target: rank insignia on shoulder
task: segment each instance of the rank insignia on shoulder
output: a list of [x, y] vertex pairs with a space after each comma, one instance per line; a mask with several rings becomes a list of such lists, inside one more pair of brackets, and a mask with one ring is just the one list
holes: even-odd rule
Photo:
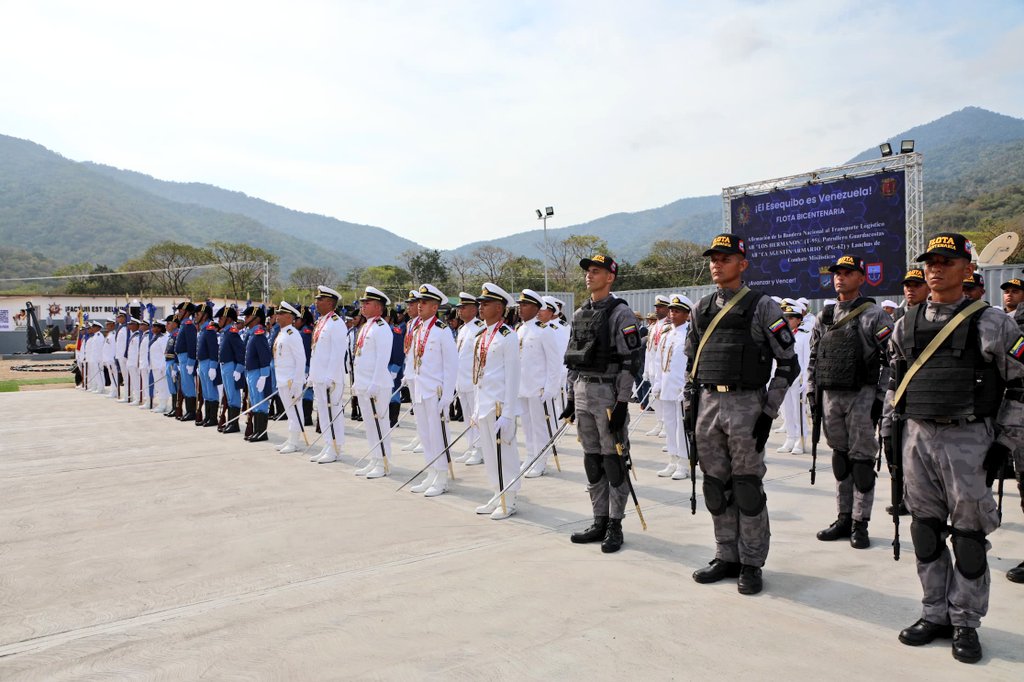
[[375, 322], [376, 325], [381, 326], [386, 326], [387, 323], [381, 318], [377, 318]]
[[500, 329], [500, 332], [502, 336], [506, 336], [513, 332], [512, 331], [507, 325], [503, 325]]
[[1018, 360], [1024, 361], [1024, 336], [1020, 336], [1017, 340], [1011, 347], [1008, 352], [1010, 356]]
[[293, 334], [293, 328], [290, 328], [286, 330], [286, 334], [290, 334], [289, 335]]
[[217, 327], [213, 324], [211, 322], [206, 328], [207, 331], [217, 331]]
[[544, 322], [538, 322], [538, 324], [537, 326], [541, 328], [545, 328], [548, 327], [548, 324]]
[[876, 338], [879, 340], [883, 340], [890, 336], [892, 332], [892, 328], [888, 326], [884, 326], [875, 333]]
[[188, 325], [193, 325], [194, 323], [192, 319], [186, 319], [183, 323], [183, 324]]
[[478, 336], [482, 335], [486, 330], [485, 326], [484, 328], [482, 328], [474, 335]]
[[769, 331], [774, 334], [779, 332], [784, 329], [788, 328], [788, 326], [783, 318], [779, 318], [778, 320], [773, 323], [769, 326]]
[[253, 333], [256, 334], [266, 334], [265, 329], [261, 327], [257, 327], [254, 331]]
[[483, 321], [479, 319], [475, 319], [473, 322], [476, 326], [481, 327], [485, 326], [484, 325]]
[[449, 327], [448, 326], [447, 323], [443, 320], [438, 319], [438, 320], [435, 325], [437, 327], [441, 329], [445, 329]]
[[332, 320], [336, 321], [340, 319], [338, 315], [336, 313], [332, 313], [331, 318]]

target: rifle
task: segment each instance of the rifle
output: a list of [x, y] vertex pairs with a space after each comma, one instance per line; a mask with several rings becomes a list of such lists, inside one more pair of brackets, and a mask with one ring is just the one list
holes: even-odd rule
[[692, 416], [687, 416], [684, 403], [681, 403], [682, 418], [684, 419], [684, 432], [687, 442], [688, 456], [691, 484], [691, 494], [690, 503], [692, 516], [696, 514], [696, 480], [697, 448], [695, 433], [697, 411], [699, 404], [699, 386], [694, 385], [691, 391], [691, 401], [690, 412]]
[[[903, 503], [903, 456], [902, 411], [903, 403], [902, 398], [893, 408], [891, 423], [891, 438], [893, 454], [892, 458], [891, 483], [892, 515], [894, 527], [894, 539], [892, 543], [894, 560], [899, 562], [900, 556], [899, 519], [899, 510]], [[906, 371], [906, 360], [897, 360], [893, 380], [895, 386], [899, 386]]]
[[823, 407], [822, 403], [823, 397], [823, 391], [820, 387], [816, 385], [815, 390], [815, 408], [812, 414], [812, 441], [811, 445], [812, 457], [812, 466], [810, 470], [811, 478], [811, 484], [815, 485], [816, 473], [817, 446], [820, 440], [822, 427], [822, 417]]

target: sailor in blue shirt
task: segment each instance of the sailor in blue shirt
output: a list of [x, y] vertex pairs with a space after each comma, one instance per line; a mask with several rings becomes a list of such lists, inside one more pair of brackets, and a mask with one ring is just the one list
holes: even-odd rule
[[241, 383], [245, 360], [245, 344], [241, 337], [242, 324], [238, 322], [238, 311], [233, 306], [220, 309], [219, 316], [223, 330], [219, 353], [221, 373], [228, 408], [227, 423], [222, 433], [235, 433], [240, 431], [238, 420], [242, 402]]
[[218, 336], [219, 328], [213, 320], [213, 310], [212, 305], [209, 301], [200, 305], [197, 314], [197, 360], [204, 404], [202, 427], [217, 426], [217, 417], [219, 398], [218, 386], [220, 385], [219, 366]]
[[181, 380], [181, 388], [184, 398], [185, 407], [179, 421], [194, 421], [196, 406], [196, 388], [195, 377], [197, 361], [196, 357], [197, 349], [197, 330], [193, 315], [196, 309], [193, 304], [186, 302], [179, 305], [179, 318], [181, 322], [175, 346]]
[[264, 325], [265, 311], [261, 308], [256, 308], [251, 316], [247, 318], [246, 323], [250, 333], [245, 350], [245, 366], [250, 402], [253, 406], [253, 427], [250, 442], [268, 441], [267, 433], [269, 401], [260, 403], [271, 393], [269, 386], [269, 378], [271, 371], [272, 354], [268, 339], [268, 334]]
[[177, 394], [179, 387], [178, 362], [175, 347], [178, 336], [178, 319], [172, 314], [165, 319], [168, 339], [165, 351], [165, 378], [169, 392], [169, 408], [164, 416], [171, 417], [176, 416]]

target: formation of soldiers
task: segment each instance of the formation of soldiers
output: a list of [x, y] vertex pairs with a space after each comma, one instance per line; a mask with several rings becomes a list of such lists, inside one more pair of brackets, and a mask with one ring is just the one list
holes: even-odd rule
[[[899, 517], [907, 514], [923, 596], [922, 618], [899, 633], [900, 642], [915, 646], [951, 638], [954, 659], [974, 663], [983, 657], [977, 630], [989, 604], [988, 537], [1000, 524], [1003, 480], [1024, 471], [1024, 282], [1015, 278], [1003, 284], [1003, 310], [984, 304], [984, 279], [972, 266], [973, 246], [962, 234], [937, 234], [902, 281], [906, 306], [880, 305], [863, 294], [866, 266], [855, 254], [843, 254], [829, 267], [837, 297], [815, 317], [806, 299], [776, 299], [743, 284], [749, 262], [743, 237], [720, 233], [705, 252], [716, 291], [695, 303], [683, 294], [659, 296], [648, 326], [613, 292], [619, 265], [603, 253], [580, 261], [589, 297], [567, 321], [561, 301], [526, 288], [515, 297], [493, 282], [484, 283], [478, 295], [462, 292], [452, 315], [439, 315], [449, 298], [430, 282], [408, 293], [405, 320], [388, 317], [394, 302], [376, 287], [366, 287], [355, 308], [340, 308], [341, 294], [324, 284], [309, 307], [283, 301], [275, 309], [182, 303], [165, 320], [145, 320], [139, 306], [102, 325], [93, 321], [80, 352], [84, 388], [188, 422], [266, 442], [270, 420], [287, 420], [288, 439], [277, 448], [282, 453], [313, 449], [312, 461], [325, 465], [364, 448], [346, 448], [343, 418], [348, 392], [350, 417], [364, 422], [366, 454], [356, 461], [355, 475], [371, 479], [391, 476], [392, 433], [400, 421], [403, 395], [411, 405], [418, 437], [401, 449], [422, 453], [424, 466], [408, 488], [429, 498], [447, 493], [457, 464], [484, 464], [493, 495], [474, 511], [500, 521], [516, 513], [521, 482], [560, 469], [556, 442], [575, 422], [594, 516], [591, 526], [570, 536], [573, 543], [600, 543], [603, 553], [616, 552], [624, 542], [622, 523], [630, 498], [645, 525], [631, 479], [629, 402], [640, 402], [658, 418], [648, 435], [665, 437], [667, 461], [659, 476], [691, 482], [691, 512], [696, 510], [696, 468], [700, 467], [703, 498], [714, 524], [715, 556], [692, 576], [701, 585], [734, 578], [739, 594], [759, 594], [770, 543], [765, 447], [775, 419], [783, 415], [785, 440], [777, 452], [804, 456], [810, 416], [811, 482], [815, 483], [817, 445], [822, 432], [831, 451], [837, 517], [816, 536], [821, 541], [847, 540], [854, 550], [868, 547], [877, 476], [883, 457], [891, 476], [894, 552], [899, 556]], [[1024, 583], [1024, 562], [1006, 576]], [[460, 414], [466, 428], [453, 435], [449, 426]], [[517, 429], [523, 428], [524, 456], [520, 457]]]

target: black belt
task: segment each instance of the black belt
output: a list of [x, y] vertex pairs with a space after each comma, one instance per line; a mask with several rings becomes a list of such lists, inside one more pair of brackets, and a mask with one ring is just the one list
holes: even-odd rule
[[740, 386], [736, 385], [710, 384], [701, 384], [701, 387], [712, 392], [724, 393], [745, 390], [755, 390], [753, 389], [745, 389]]
[[924, 418], [919, 421], [929, 422], [933, 424], [942, 426], [949, 425], [958, 425], [963, 426], [976, 421], [976, 417], [972, 416], [967, 417], [945, 418]]
[[587, 383], [612, 384], [617, 383], [617, 377], [591, 376], [579, 375], [577, 380]]
[[1020, 402], [1024, 402], [1024, 390], [1020, 389], [1008, 389], [1005, 393], [1005, 399], [1012, 400]]

